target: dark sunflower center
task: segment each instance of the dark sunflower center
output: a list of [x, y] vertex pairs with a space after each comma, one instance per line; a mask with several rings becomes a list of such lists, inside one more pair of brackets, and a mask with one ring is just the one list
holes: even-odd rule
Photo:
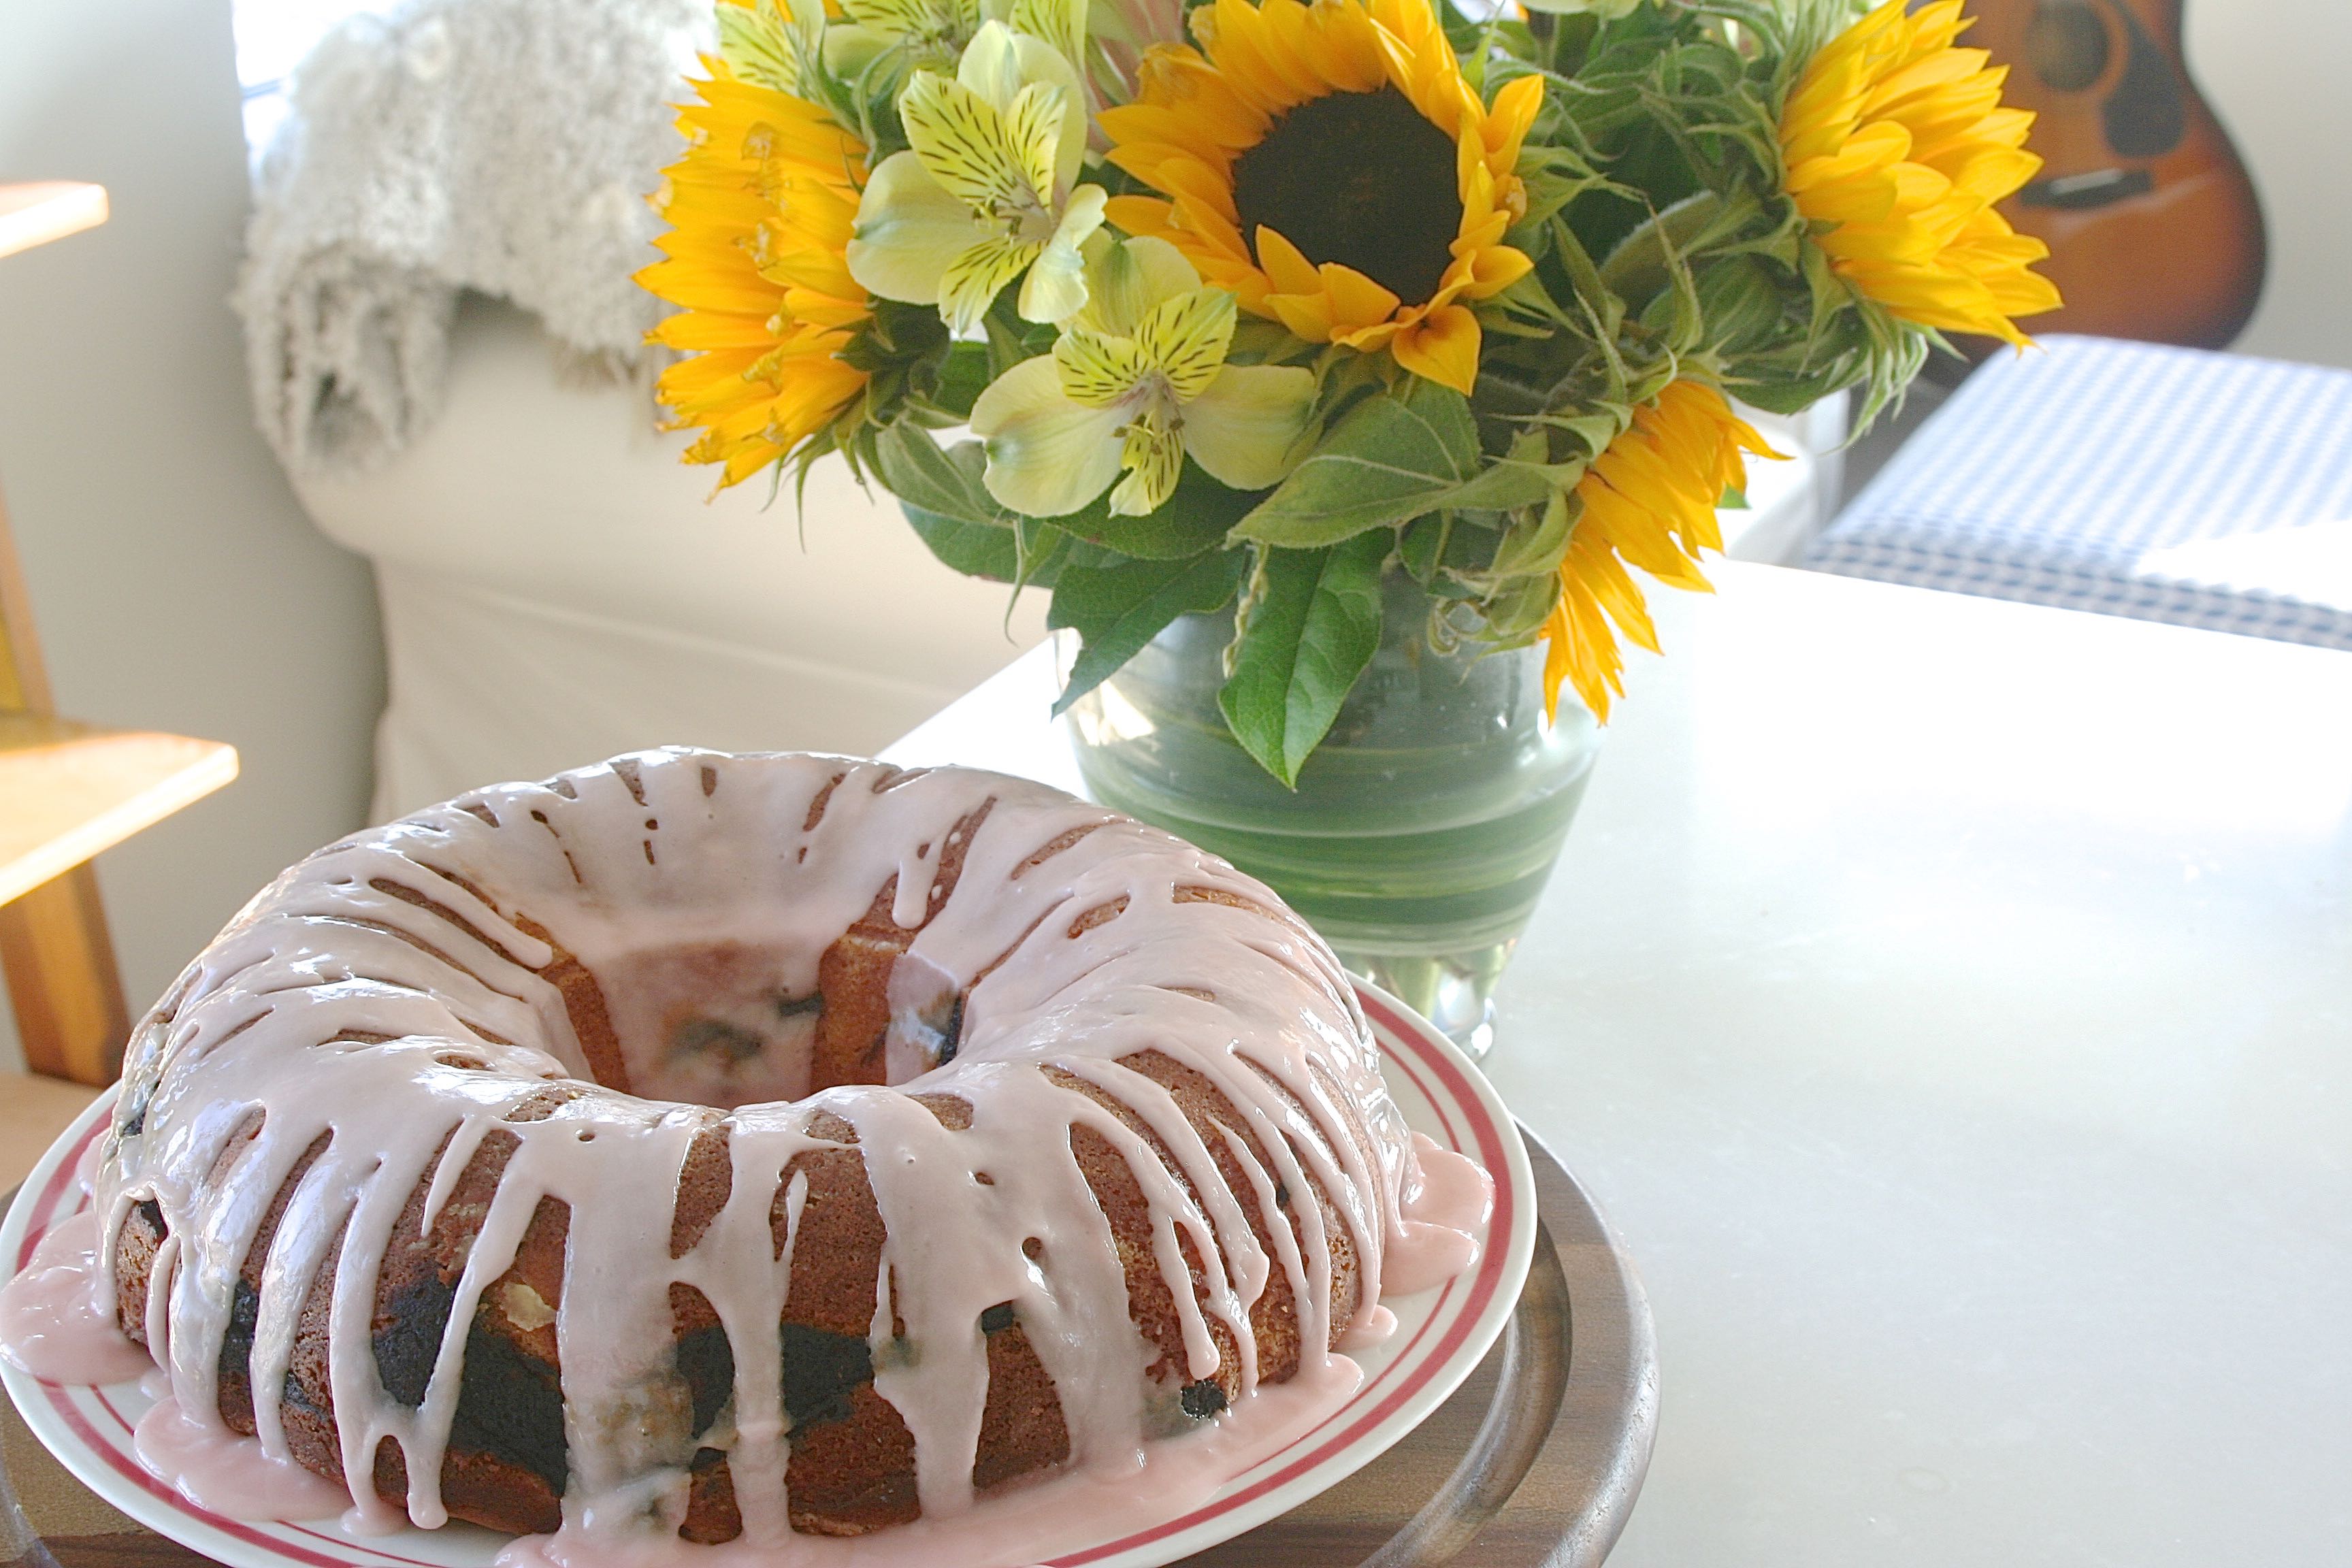
[[1240, 156], [1234, 170], [1234, 194], [1244, 235], [1255, 256], [1259, 226], [1274, 228], [1317, 265], [1335, 261], [1373, 279], [1409, 305], [1429, 300], [1442, 280], [1461, 221], [1454, 140], [1430, 122], [1397, 89], [1387, 88], [1374, 93], [1336, 93], [1303, 104], [1277, 121], [1265, 140]]

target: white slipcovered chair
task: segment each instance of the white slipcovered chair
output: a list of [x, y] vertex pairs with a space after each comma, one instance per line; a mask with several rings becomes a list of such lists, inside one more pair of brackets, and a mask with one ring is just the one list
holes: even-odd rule
[[679, 465], [686, 437], [658, 433], [645, 387], [567, 377], [533, 319], [509, 307], [473, 299], [462, 308], [451, 337], [446, 405], [426, 431], [383, 467], [294, 479], [302, 503], [323, 531], [373, 562], [382, 605], [390, 690], [379, 729], [373, 813], [378, 821], [493, 780], [538, 776], [626, 750], [666, 743], [871, 753], [984, 678], [1043, 636], [1044, 596], [960, 576], [932, 558], [885, 494], [865, 492], [836, 458], [812, 471], [802, 510], [758, 479], [709, 500], [710, 471]]

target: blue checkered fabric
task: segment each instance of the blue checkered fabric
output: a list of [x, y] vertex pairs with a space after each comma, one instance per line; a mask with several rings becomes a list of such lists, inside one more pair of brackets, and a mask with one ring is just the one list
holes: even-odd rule
[[2021, 355], [1998, 354], [1962, 384], [1806, 552], [1802, 565], [1850, 575], [2352, 649], [2352, 372], [2133, 342], [2056, 334]]

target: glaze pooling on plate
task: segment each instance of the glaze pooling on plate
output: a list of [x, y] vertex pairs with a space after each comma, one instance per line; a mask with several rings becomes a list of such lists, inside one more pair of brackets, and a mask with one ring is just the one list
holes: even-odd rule
[[[805, 1179], [782, 1180], [797, 1154], [841, 1148], [851, 1128], [888, 1235], [873, 1296], [873, 1385], [910, 1429], [925, 1536], [979, 1508], [971, 1474], [988, 1377], [983, 1318], [1008, 1302], [1052, 1380], [1068, 1432], [1068, 1464], [1031, 1495], [1084, 1500], [1082, 1527], [1108, 1534], [1147, 1456], [1205, 1441], [1150, 1442], [1171, 1422], [1142, 1373], [1156, 1353], [1131, 1320], [1118, 1248], [1069, 1146], [1081, 1127], [1116, 1148], [1145, 1191], [1160, 1271], [1179, 1313], [1186, 1381], [1234, 1376], [1243, 1398], [1213, 1424], [1245, 1448], [1255, 1405], [1335, 1405], [1352, 1384], [1330, 1318], [1334, 1247], [1352, 1251], [1359, 1331], [1374, 1321], [1382, 1271], [1424, 1284], [1475, 1257], [1484, 1173], [1444, 1153], [1423, 1179], [1351, 991], [1328, 951], [1260, 885], [1180, 842], [1028, 782], [953, 770], [916, 774], [841, 759], [663, 752], [476, 795], [334, 846], [281, 877], [201, 957], [133, 1038], [123, 1098], [99, 1174], [98, 1300], [111, 1300], [113, 1242], [136, 1205], [153, 1203], [170, 1225], [152, 1270], [145, 1323], [188, 1426], [217, 1421], [221, 1351], [238, 1307], [237, 1277], [274, 1196], [300, 1170], [271, 1239], [249, 1334], [258, 1452], [286, 1455], [280, 1405], [307, 1285], [331, 1258], [338, 1272], [327, 1363], [351, 1501], [362, 1521], [401, 1522], [364, 1480], [385, 1437], [406, 1456], [408, 1519], [431, 1526], [473, 1309], [512, 1260], [541, 1197], [569, 1205], [569, 1268], [551, 1320], [559, 1347], [569, 1467], [557, 1558], [674, 1550], [696, 1434], [677, 1424], [669, 1287], [692, 1286], [717, 1310], [735, 1363], [724, 1436], [747, 1553], [849, 1548], [793, 1532], [787, 1516], [782, 1319]], [[460, 1278], [420, 1402], [389, 1397], [370, 1337], [375, 1262], [420, 1182], [427, 1226], [491, 1134], [516, 1141]], [[883, 908], [915, 937], [890, 973], [889, 1085], [843, 1085], [810, 1094], [820, 957], [855, 921]], [[1288, 1399], [1259, 1399], [1250, 1307], [1277, 1278], [1287, 1283], [1306, 1353]], [[723, 1119], [730, 1196], [679, 1257], [664, 1247], [689, 1149]], [[1150, 1048], [1205, 1077], [1247, 1124], [1213, 1152], [1168, 1089], [1118, 1059]], [[583, 1043], [551, 967], [568, 953], [613, 997], [609, 1039]], [[1260, 1247], [1249, 1214], [1314, 1185], [1333, 1198], [1344, 1239], [1306, 1203]], [[1134, 1129], [1069, 1080], [1108, 1090], [1174, 1156], [1181, 1181]], [[915, 1094], [954, 1097], [969, 1122], [953, 1128]], [[1247, 1194], [1218, 1176], [1217, 1153], [1243, 1156]]]

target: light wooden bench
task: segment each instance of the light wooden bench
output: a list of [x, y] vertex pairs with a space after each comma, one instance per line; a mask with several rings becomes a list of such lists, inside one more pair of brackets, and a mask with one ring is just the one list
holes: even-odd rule
[[[0, 507], [0, 955], [28, 1073], [0, 1073], [0, 1192], [18, 1182], [55, 1136], [119, 1071], [130, 1022], [91, 858], [236, 778], [238, 763], [235, 749], [220, 742], [165, 734], [102, 729], [58, 717], [35, 629], [28, 595], [4, 507]], [[95, 185], [52, 183], [0, 186], [0, 257], [92, 226], [106, 218], [106, 193]]]

